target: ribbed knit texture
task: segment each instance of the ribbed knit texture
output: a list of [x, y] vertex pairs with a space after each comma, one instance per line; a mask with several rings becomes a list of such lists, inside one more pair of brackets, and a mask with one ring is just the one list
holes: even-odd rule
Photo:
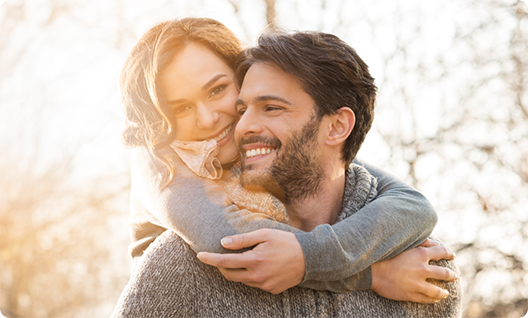
[[[171, 231], [166, 231], [150, 245], [138, 263], [120, 298], [112, 318], [127, 317], [248, 317], [362, 317], [368, 318], [443, 317], [460, 317], [461, 311], [462, 292], [460, 279], [453, 283], [435, 282], [450, 292], [450, 297], [436, 304], [422, 304], [394, 301], [383, 298], [368, 290], [338, 293], [295, 287], [276, 295], [238, 283], [227, 281], [216, 268], [200, 263], [192, 249], [177, 235]], [[348, 173], [345, 191], [345, 198], [362, 198], [344, 200], [343, 209], [344, 217], [348, 217], [373, 197], [375, 189], [374, 179], [360, 172]], [[434, 263], [450, 268], [459, 273], [458, 269], [453, 261], [441, 261]]]
[[[377, 181], [377, 196], [365, 206], [365, 199], [357, 200], [358, 206], [348, 204], [350, 196], [362, 197], [360, 191], [352, 191], [355, 187], [354, 173], [351, 169], [347, 171], [343, 209], [342, 221], [332, 225], [322, 223], [310, 232], [305, 232], [272, 219], [281, 221], [280, 213], [257, 213], [261, 208], [252, 206], [255, 202], [276, 205], [276, 201], [256, 200], [253, 195], [241, 195], [235, 191], [226, 191], [225, 187], [234, 186], [240, 191], [239, 185], [224, 180], [237, 175], [233, 168], [233, 173], [225, 170], [225, 178], [219, 181], [199, 177], [187, 167], [170, 147], [161, 151], [175, 164], [176, 172], [171, 182], [165, 186], [166, 167], [141, 146], [132, 151], [131, 179], [131, 212], [129, 221], [132, 241], [129, 250], [132, 257], [138, 258], [153, 241], [166, 230], [174, 231], [196, 252], [204, 251], [220, 253], [233, 252], [223, 248], [219, 241], [224, 237], [252, 231], [263, 228], [274, 228], [294, 233], [301, 246], [305, 259], [306, 274], [300, 286], [314, 289], [339, 292], [370, 289], [372, 278], [370, 264], [387, 259], [419, 244], [430, 235], [437, 221], [437, 214], [426, 198], [413, 188], [386, 172], [358, 160], [353, 161], [366, 169]], [[376, 192], [366, 186], [364, 193], [373, 196]]]

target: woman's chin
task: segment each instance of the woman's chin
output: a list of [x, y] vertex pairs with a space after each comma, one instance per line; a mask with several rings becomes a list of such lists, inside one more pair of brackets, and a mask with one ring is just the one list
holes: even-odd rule
[[228, 164], [238, 159], [239, 157], [238, 151], [237, 150], [226, 153], [227, 152], [220, 152], [217, 158], [223, 166], [224, 165]]

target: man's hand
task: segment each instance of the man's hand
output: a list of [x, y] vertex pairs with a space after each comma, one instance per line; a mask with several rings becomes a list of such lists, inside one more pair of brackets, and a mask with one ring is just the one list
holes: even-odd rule
[[235, 250], [255, 246], [252, 250], [237, 254], [222, 254], [202, 252], [197, 255], [198, 259], [206, 264], [216, 266], [227, 280], [244, 283], [249, 286], [256, 287], [274, 294], [278, 294], [300, 283], [305, 276], [305, 263], [302, 249], [298, 241], [293, 233], [270, 229], [262, 229], [253, 232], [222, 238], [222, 244], [225, 248]]
[[408, 250], [390, 259], [376, 263], [371, 266], [372, 270], [373, 281], [371, 290], [383, 297], [400, 301], [409, 301], [423, 303], [435, 303], [449, 296], [449, 292], [425, 280], [428, 278], [447, 281], [456, 281], [457, 277], [456, 273], [449, 269], [443, 267], [430, 265], [427, 263], [431, 260], [453, 260], [455, 256], [454, 252], [447, 248], [440, 246], [431, 240], [427, 240], [418, 247]]

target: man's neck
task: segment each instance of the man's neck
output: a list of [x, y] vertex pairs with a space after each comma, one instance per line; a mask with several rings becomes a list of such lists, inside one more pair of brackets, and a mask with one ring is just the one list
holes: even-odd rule
[[305, 231], [310, 231], [318, 225], [323, 224], [334, 224], [338, 216], [341, 212], [345, 183], [345, 170], [342, 168], [326, 174], [325, 178], [321, 181], [320, 188], [316, 195], [305, 198], [294, 200], [291, 203], [285, 204], [290, 220], [290, 225]]

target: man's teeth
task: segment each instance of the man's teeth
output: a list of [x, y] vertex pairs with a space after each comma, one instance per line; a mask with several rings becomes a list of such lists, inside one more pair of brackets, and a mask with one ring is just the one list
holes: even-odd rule
[[218, 142], [219, 141], [225, 137], [230, 133], [233, 126], [234, 125], [231, 125], [219, 135], [215, 138], [213, 139]]
[[260, 148], [262, 149], [257, 149], [247, 150], [246, 153], [246, 158], [250, 158], [259, 155], [263, 155], [268, 154], [274, 151], [274, 149], [266, 148]]

